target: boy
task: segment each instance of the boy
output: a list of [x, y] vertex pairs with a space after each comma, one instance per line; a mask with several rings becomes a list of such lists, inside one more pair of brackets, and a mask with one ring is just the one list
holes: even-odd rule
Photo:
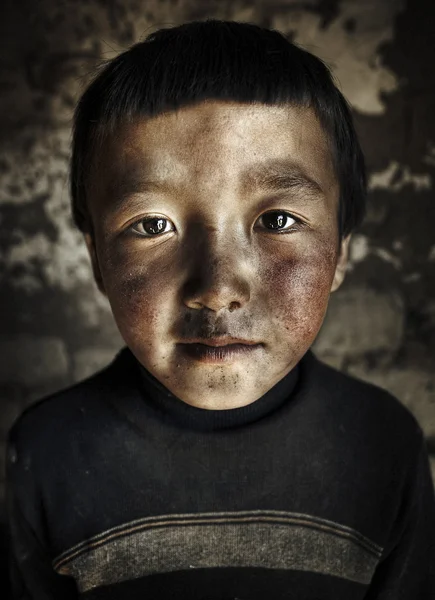
[[108, 299], [126, 347], [109, 367], [87, 380], [30, 407], [12, 427], [8, 445], [8, 500], [11, 537], [11, 571], [14, 598], [66, 598], [307, 599], [429, 600], [435, 598], [435, 502], [423, 432], [410, 412], [387, 392], [339, 373], [316, 360], [310, 348], [322, 324], [330, 295], [343, 281], [351, 231], [362, 222], [365, 199], [364, 163], [348, 107], [322, 62], [287, 41], [281, 34], [251, 24], [210, 20], [158, 31], [109, 63], [83, 95], [76, 111], [71, 176], [74, 218], [85, 238], [98, 288]]

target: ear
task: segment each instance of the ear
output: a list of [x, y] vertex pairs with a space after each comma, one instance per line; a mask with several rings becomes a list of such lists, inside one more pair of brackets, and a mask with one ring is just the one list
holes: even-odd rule
[[335, 272], [331, 288], [331, 292], [335, 291], [339, 288], [343, 281], [346, 273], [346, 269], [348, 261], [349, 248], [349, 244], [351, 236], [350, 234], [340, 242], [340, 249]]
[[94, 278], [98, 288], [101, 293], [106, 296], [106, 292], [104, 286], [102, 278], [99, 264], [93, 236], [89, 233], [85, 233], [84, 236], [86, 244], [91, 261]]

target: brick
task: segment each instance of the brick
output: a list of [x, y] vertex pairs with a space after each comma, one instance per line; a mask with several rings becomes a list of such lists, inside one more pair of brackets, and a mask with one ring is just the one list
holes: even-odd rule
[[19, 334], [15, 336], [0, 336], [0, 355], [2, 359], [0, 363], [0, 382], [15, 383], [30, 387], [40, 385], [50, 380], [66, 378], [68, 374], [68, 358], [64, 342], [60, 338], [50, 337], [38, 337]]
[[5, 396], [5, 395], [2, 389], [0, 389], [0, 441], [6, 438], [8, 431], [23, 409], [23, 397]]
[[20, 410], [24, 403], [25, 390], [20, 385], [14, 384], [0, 384], [0, 433], [3, 429], [3, 423], [6, 421], [12, 421], [15, 417], [18, 411]]
[[73, 378], [75, 382], [82, 380], [105, 367], [112, 362], [120, 348], [115, 348], [89, 347], [81, 350], [73, 354]]
[[402, 341], [404, 326], [404, 313], [403, 304], [400, 297], [396, 294], [382, 293], [365, 288], [354, 288], [332, 294], [326, 316], [322, 327], [313, 347], [320, 358], [331, 356], [335, 357], [335, 363], [339, 359], [359, 357], [366, 353], [382, 351], [393, 354], [397, 351]]
[[431, 373], [415, 368], [404, 368], [400, 369], [395, 367], [380, 369], [370, 369], [361, 364], [350, 366], [347, 371], [352, 375], [379, 386], [387, 390], [402, 402], [415, 416], [427, 437], [435, 438], [435, 373]]

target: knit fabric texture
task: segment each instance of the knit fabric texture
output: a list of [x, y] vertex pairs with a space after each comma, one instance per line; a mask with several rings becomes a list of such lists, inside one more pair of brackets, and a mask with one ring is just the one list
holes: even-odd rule
[[7, 452], [7, 491], [11, 546], [11, 576], [14, 599], [67, 600], [71, 598], [103, 599], [254, 600], [435, 600], [435, 499], [424, 435], [415, 418], [399, 401], [384, 390], [341, 373], [319, 361], [310, 349], [296, 367], [261, 398], [244, 407], [225, 410], [207, 410], [188, 405], [172, 394], [140, 364], [126, 347], [105, 370], [70, 388], [37, 402], [23, 413], [10, 431]]

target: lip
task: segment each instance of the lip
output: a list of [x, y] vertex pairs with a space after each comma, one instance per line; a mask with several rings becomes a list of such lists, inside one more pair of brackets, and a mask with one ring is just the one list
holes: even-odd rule
[[245, 340], [238, 341], [237, 338], [212, 338], [205, 340], [203, 338], [198, 342], [192, 340], [187, 343], [179, 343], [179, 350], [183, 355], [202, 363], [226, 363], [241, 359], [256, 352], [262, 348], [264, 344]]
[[199, 344], [208, 346], [217, 347], [226, 346], [236, 344], [240, 345], [241, 344], [249, 346], [258, 345], [260, 344], [260, 342], [252, 341], [234, 337], [230, 336], [219, 336], [211, 338], [194, 338], [183, 341], [182, 344]]

